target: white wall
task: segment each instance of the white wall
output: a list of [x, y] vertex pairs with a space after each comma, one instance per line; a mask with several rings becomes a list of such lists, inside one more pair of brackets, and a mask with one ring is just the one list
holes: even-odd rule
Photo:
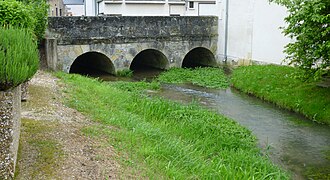
[[[291, 40], [283, 36], [279, 27], [284, 25], [284, 18], [286, 15], [286, 9], [273, 3], [269, 4], [268, 0], [229, 0], [228, 19], [228, 40], [227, 44], [228, 50], [228, 59], [230, 60], [249, 59], [271, 63], [281, 63], [285, 55], [283, 52], [285, 45]], [[219, 22], [219, 41], [220, 39], [219, 46], [218, 55], [220, 58], [224, 58], [224, 49], [225, 43], [224, 39], [225, 35], [225, 17]], [[225, 2], [221, 8], [225, 9]]]
[[84, 6], [82, 5], [66, 5], [67, 8], [69, 13], [72, 13], [72, 16], [81, 16], [85, 14]]
[[185, 8], [186, 10], [185, 4], [171, 4], [169, 5], [170, 9], [169, 14], [172, 15], [178, 15], [182, 16], [185, 15]]
[[85, 14], [86, 12], [85, 16], [93, 16], [97, 15], [96, 12], [96, 1], [94, 0], [85, 0]]
[[254, 10], [253, 32], [252, 51], [252, 60], [264, 61], [272, 63], [279, 63], [285, 58], [285, 54], [282, 51], [284, 50], [284, 46], [290, 42], [290, 39], [284, 36], [281, 32], [283, 31], [278, 28], [286, 25], [282, 19], [287, 16], [286, 9], [280, 6], [273, 3], [269, 4], [268, 0], [258, 0]]
[[199, 12], [199, 16], [219, 16], [220, 13], [221, 15], [221, 10], [217, 4], [205, 4], [199, 3], [198, 6]]
[[160, 4], [138, 4], [134, 3], [118, 4], [106, 3], [104, 7], [104, 14], [119, 14], [125, 16], [168, 16], [169, 14], [169, 7], [168, 5]]

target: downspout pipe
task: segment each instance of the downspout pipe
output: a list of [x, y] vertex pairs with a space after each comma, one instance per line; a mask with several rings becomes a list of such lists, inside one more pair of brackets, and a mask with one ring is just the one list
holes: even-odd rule
[[225, 37], [224, 41], [225, 39], [224, 46], [224, 62], [227, 63], [228, 57], [228, 16], [229, 4], [229, 0], [226, 0], [225, 15]]

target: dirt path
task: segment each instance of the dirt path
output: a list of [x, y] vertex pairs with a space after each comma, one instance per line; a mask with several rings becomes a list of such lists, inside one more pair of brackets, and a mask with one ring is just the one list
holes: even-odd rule
[[111, 179], [120, 179], [120, 165], [116, 161], [117, 155], [111, 146], [101, 138], [96, 141], [95, 138], [85, 137], [81, 131], [84, 127], [97, 125], [75, 110], [67, 107], [62, 103], [65, 97], [60, 90], [61, 85], [56, 78], [49, 74], [39, 70], [29, 84], [29, 94], [27, 102], [22, 103], [22, 120], [21, 137], [19, 155], [16, 179]]

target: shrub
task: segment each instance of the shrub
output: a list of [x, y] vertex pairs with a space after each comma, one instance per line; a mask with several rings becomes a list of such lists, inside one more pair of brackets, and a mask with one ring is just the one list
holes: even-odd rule
[[23, 29], [9, 28], [5, 28], [1, 27], [0, 30], [0, 65], [0, 90], [5, 90], [18, 85], [26, 81], [34, 75], [37, 70], [39, 65], [38, 62], [39, 58], [37, 49], [37, 45], [28, 31]]
[[48, 5], [45, 0], [17, 0], [19, 1], [11, 0], [0, 0], [0, 26], [12, 26], [30, 29], [32, 31], [39, 41], [44, 37], [45, 31], [47, 27], [47, 15]]
[[284, 28], [284, 34], [295, 40], [287, 45], [285, 51], [288, 54], [287, 59], [291, 64], [294, 64], [305, 70], [307, 76], [311, 77], [313, 76], [317, 76], [323, 73], [322, 71], [330, 67], [330, 25], [329, 27], [330, 19], [330, 0], [270, 0], [271, 2], [275, 2], [286, 7], [288, 11], [288, 16], [284, 19], [288, 26]]
[[45, 31], [47, 27], [48, 19], [48, 10], [49, 6], [46, 0], [17, 0], [24, 3], [29, 6], [31, 6], [35, 20], [36, 23], [34, 29], [33, 29], [36, 36], [37, 36], [38, 40], [40, 40], [43, 38], [44, 38]]
[[27, 6], [20, 2], [13, 0], [0, 1], [0, 25], [3, 26], [12, 26], [26, 28], [32, 30], [36, 29], [35, 28], [35, 18], [33, 17], [32, 8], [29, 6]]

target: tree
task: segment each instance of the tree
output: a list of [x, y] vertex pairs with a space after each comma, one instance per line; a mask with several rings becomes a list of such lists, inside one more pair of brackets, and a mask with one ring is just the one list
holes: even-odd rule
[[296, 65], [305, 70], [308, 76], [319, 75], [327, 69], [329, 74], [330, 62], [330, 0], [269, 0], [271, 1], [284, 6], [287, 8], [289, 15], [285, 18], [285, 22], [288, 24], [283, 31], [285, 35], [295, 40], [287, 45], [284, 52], [288, 54], [286, 58], [290, 64]]

